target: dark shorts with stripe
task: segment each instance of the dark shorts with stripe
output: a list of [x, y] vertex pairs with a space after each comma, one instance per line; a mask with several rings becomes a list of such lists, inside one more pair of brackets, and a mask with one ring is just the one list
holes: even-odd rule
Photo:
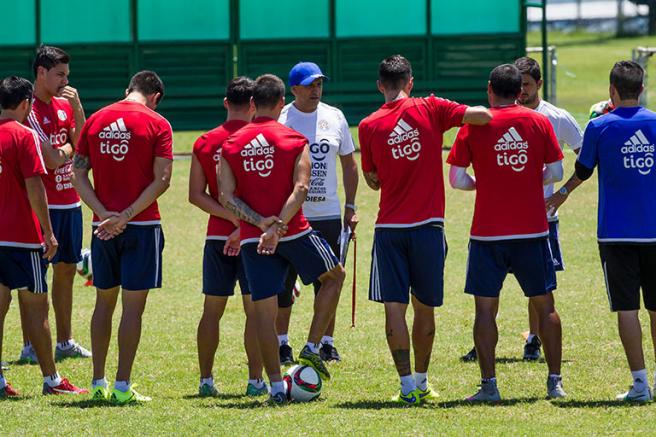
[[91, 245], [91, 253], [93, 269], [93, 285], [100, 289], [108, 289], [120, 286], [125, 290], [147, 290], [155, 288], [161, 288], [162, 278], [162, 254], [164, 247], [164, 236], [160, 225], [133, 225], [129, 224], [121, 234], [107, 241], [99, 240], [94, 234]]
[[257, 242], [242, 244], [241, 256], [253, 301], [265, 299], [279, 294], [285, 290], [284, 284], [290, 265], [294, 268], [305, 285], [309, 284], [317, 280], [320, 276], [329, 271], [339, 264], [338, 259], [327, 242], [314, 231], [310, 232], [300, 237], [290, 239], [279, 243], [273, 255], [261, 255], [257, 253]]
[[645, 308], [650, 311], [656, 311], [656, 244], [599, 243], [599, 251], [606, 284], [607, 293], [611, 311], [631, 311], [640, 309], [640, 291], [642, 288], [642, 296]]
[[49, 209], [49, 213], [53, 229], [54, 234], [59, 244], [57, 252], [50, 262], [54, 264], [60, 263], [75, 264], [82, 260], [81, 255], [83, 231], [83, 223], [81, 207], [77, 207], [69, 209]]
[[207, 239], [204, 247], [203, 266], [203, 294], [211, 296], [226, 297], [234, 295], [234, 289], [238, 280], [239, 282], [242, 295], [250, 293], [245, 273], [239, 256], [228, 256], [223, 253], [226, 240], [221, 240]]
[[47, 261], [42, 258], [43, 253], [43, 249], [32, 249], [9, 247], [0, 247], [0, 283], [11, 289], [26, 289], [34, 293], [47, 293], [48, 290], [46, 281]]
[[556, 221], [549, 221], [549, 241], [551, 249], [551, 253], [554, 265], [555, 271], [565, 271], [565, 266], [562, 254], [559, 238], [559, 223], [556, 219]]
[[444, 265], [448, 250], [443, 227], [436, 224], [427, 224], [412, 228], [379, 228], [375, 230], [372, 258], [369, 292], [369, 299], [378, 302], [393, 302], [405, 304], [409, 304], [409, 292], [423, 304], [437, 308], [443, 304]]

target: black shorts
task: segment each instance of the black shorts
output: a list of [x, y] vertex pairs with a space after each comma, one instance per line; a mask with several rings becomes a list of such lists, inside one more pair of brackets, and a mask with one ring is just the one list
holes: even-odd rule
[[[341, 219], [330, 219], [328, 220], [318, 220], [309, 222], [313, 230], [317, 231], [321, 237], [325, 239], [335, 254], [339, 256], [340, 251], [339, 244], [340, 235], [342, 230], [342, 223]], [[297, 272], [290, 266], [285, 282], [285, 288], [283, 292], [278, 295], [278, 304], [279, 308], [289, 308], [293, 303], [293, 288], [297, 278]], [[321, 286], [320, 280], [313, 283], [315, 295], [317, 294]]]
[[631, 311], [640, 309], [640, 290], [641, 288], [645, 309], [656, 312], [656, 244], [619, 244], [599, 243], [600, 256], [606, 284], [606, 288], [611, 311]]

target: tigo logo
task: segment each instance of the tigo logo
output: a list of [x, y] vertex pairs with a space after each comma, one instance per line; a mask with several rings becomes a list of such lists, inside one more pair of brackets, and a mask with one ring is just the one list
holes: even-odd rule
[[[648, 175], [651, 171], [654, 165], [654, 158], [655, 146], [646, 137], [640, 128], [631, 137], [628, 141], [626, 141], [621, 149], [621, 153], [623, 154], [623, 164], [626, 169], [637, 169], [640, 174], [644, 175]], [[641, 154], [637, 156], [636, 154]]]
[[[129, 150], [129, 141], [131, 138], [131, 133], [127, 128], [122, 117], [104, 128], [98, 135], [99, 138], [107, 141], [101, 141], [100, 146], [100, 154], [110, 154], [115, 161], [120, 162], [124, 160]], [[111, 142], [111, 140], [118, 140], [118, 142]]]
[[419, 131], [411, 126], [402, 119], [399, 119], [393, 130], [390, 134], [388, 140], [388, 145], [392, 146], [392, 154], [394, 159], [406, 158], [411, 161], [418, 159], [421, 148], [421, 144], [419, 141]]
[[[510, 166], [514, 172], [519, 172], [523, 170], [528, 160], [528, 142], [524, 141], [515, 128], [511, 127], [498, 141], [494, 148], [494, 150], [501, 153], [497, 153], [497, 164], [500, 166]], [[509, 154], [509, 152], [516, 152], [516, 153]]]
[[244, 147], [240, 153], [242, 157], [246, 158], [243, 162], [244, 170], [248, 172], [255, 171], [262, 177], [267, 177], [270, 175], [274, 165], [273, 156], [275, 148], [270, 145], [264, 136], [260, 133], [248, 144]]

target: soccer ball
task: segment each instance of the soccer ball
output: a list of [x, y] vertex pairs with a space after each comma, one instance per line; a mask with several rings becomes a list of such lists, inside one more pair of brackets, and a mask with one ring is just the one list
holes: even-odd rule
[[81, 252], [81, 257], [82, 257], [81, 261], [77, 263], [77, 273], [84, 277], [88, 281], [92, 281], [93, 276], [92, 269], [91, 251], [85, 247]]
[[291, 401], [300, 402], [308, 402], [318, 398], [321, 392], [322, 384], [320, 376], [313, 368], [305, 365], [295, 365], [288, 369], [283, 376], [283, 380], [286, 384], [287, 396]]

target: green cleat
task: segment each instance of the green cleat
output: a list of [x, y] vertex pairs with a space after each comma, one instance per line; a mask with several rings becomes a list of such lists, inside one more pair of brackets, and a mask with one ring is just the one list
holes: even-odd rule
[[97, 386], [93, 388], [92, 387], [91, 395], [91, 399], [94, 401], [105, 401], [109, 400], [110, 396], [110, 393], [107, 387], [101, 386]]
[[404, 395], [400, 389], [398, 394], [392, 397], [392, 401], [405, 405], [420, 405], [422, 401], [419, 389], [416, 389]]
[[330, 380], [331, 377], [329, 372], [318, 353], [314, 353], [310, 350], [307, 344], [302, 350], [299, 355], [299, 361], [300, 363], [311, 367], [318, 372], [321, 378], [325, 380]]
[[262, 387], [258, 388], [254, 385], [252, 383], [248, 383], [246, 391], [246, 396], [251, 397], [257, 397], [265, 395], [269, 393], [269, 388], [267, 384], [263, 383]]
[[203, 384], [199, 386], [199, 397], [217, 397], [219, 396], [219, 392], [217, 388], [213, 385], [207, 384]]
[[136, 403], [148, 402], [152, 400], [150, 397], [144, 396], [138, 393], [134, 388], [137, 384], [132, 384], [126, 393], [115, 388], [113, 389], [110, 397], [110, 401], [115, 404], [120, 405], [125, 405], [129, 404]]
[[422, 390], [418, 388], [417, 389], [418, 394], [419, 392], [419, 396], [422, 401], [428, 401], [437, 400], [439, 397], [439, 395], [429, 384], [426, 389], [427, 390]]

